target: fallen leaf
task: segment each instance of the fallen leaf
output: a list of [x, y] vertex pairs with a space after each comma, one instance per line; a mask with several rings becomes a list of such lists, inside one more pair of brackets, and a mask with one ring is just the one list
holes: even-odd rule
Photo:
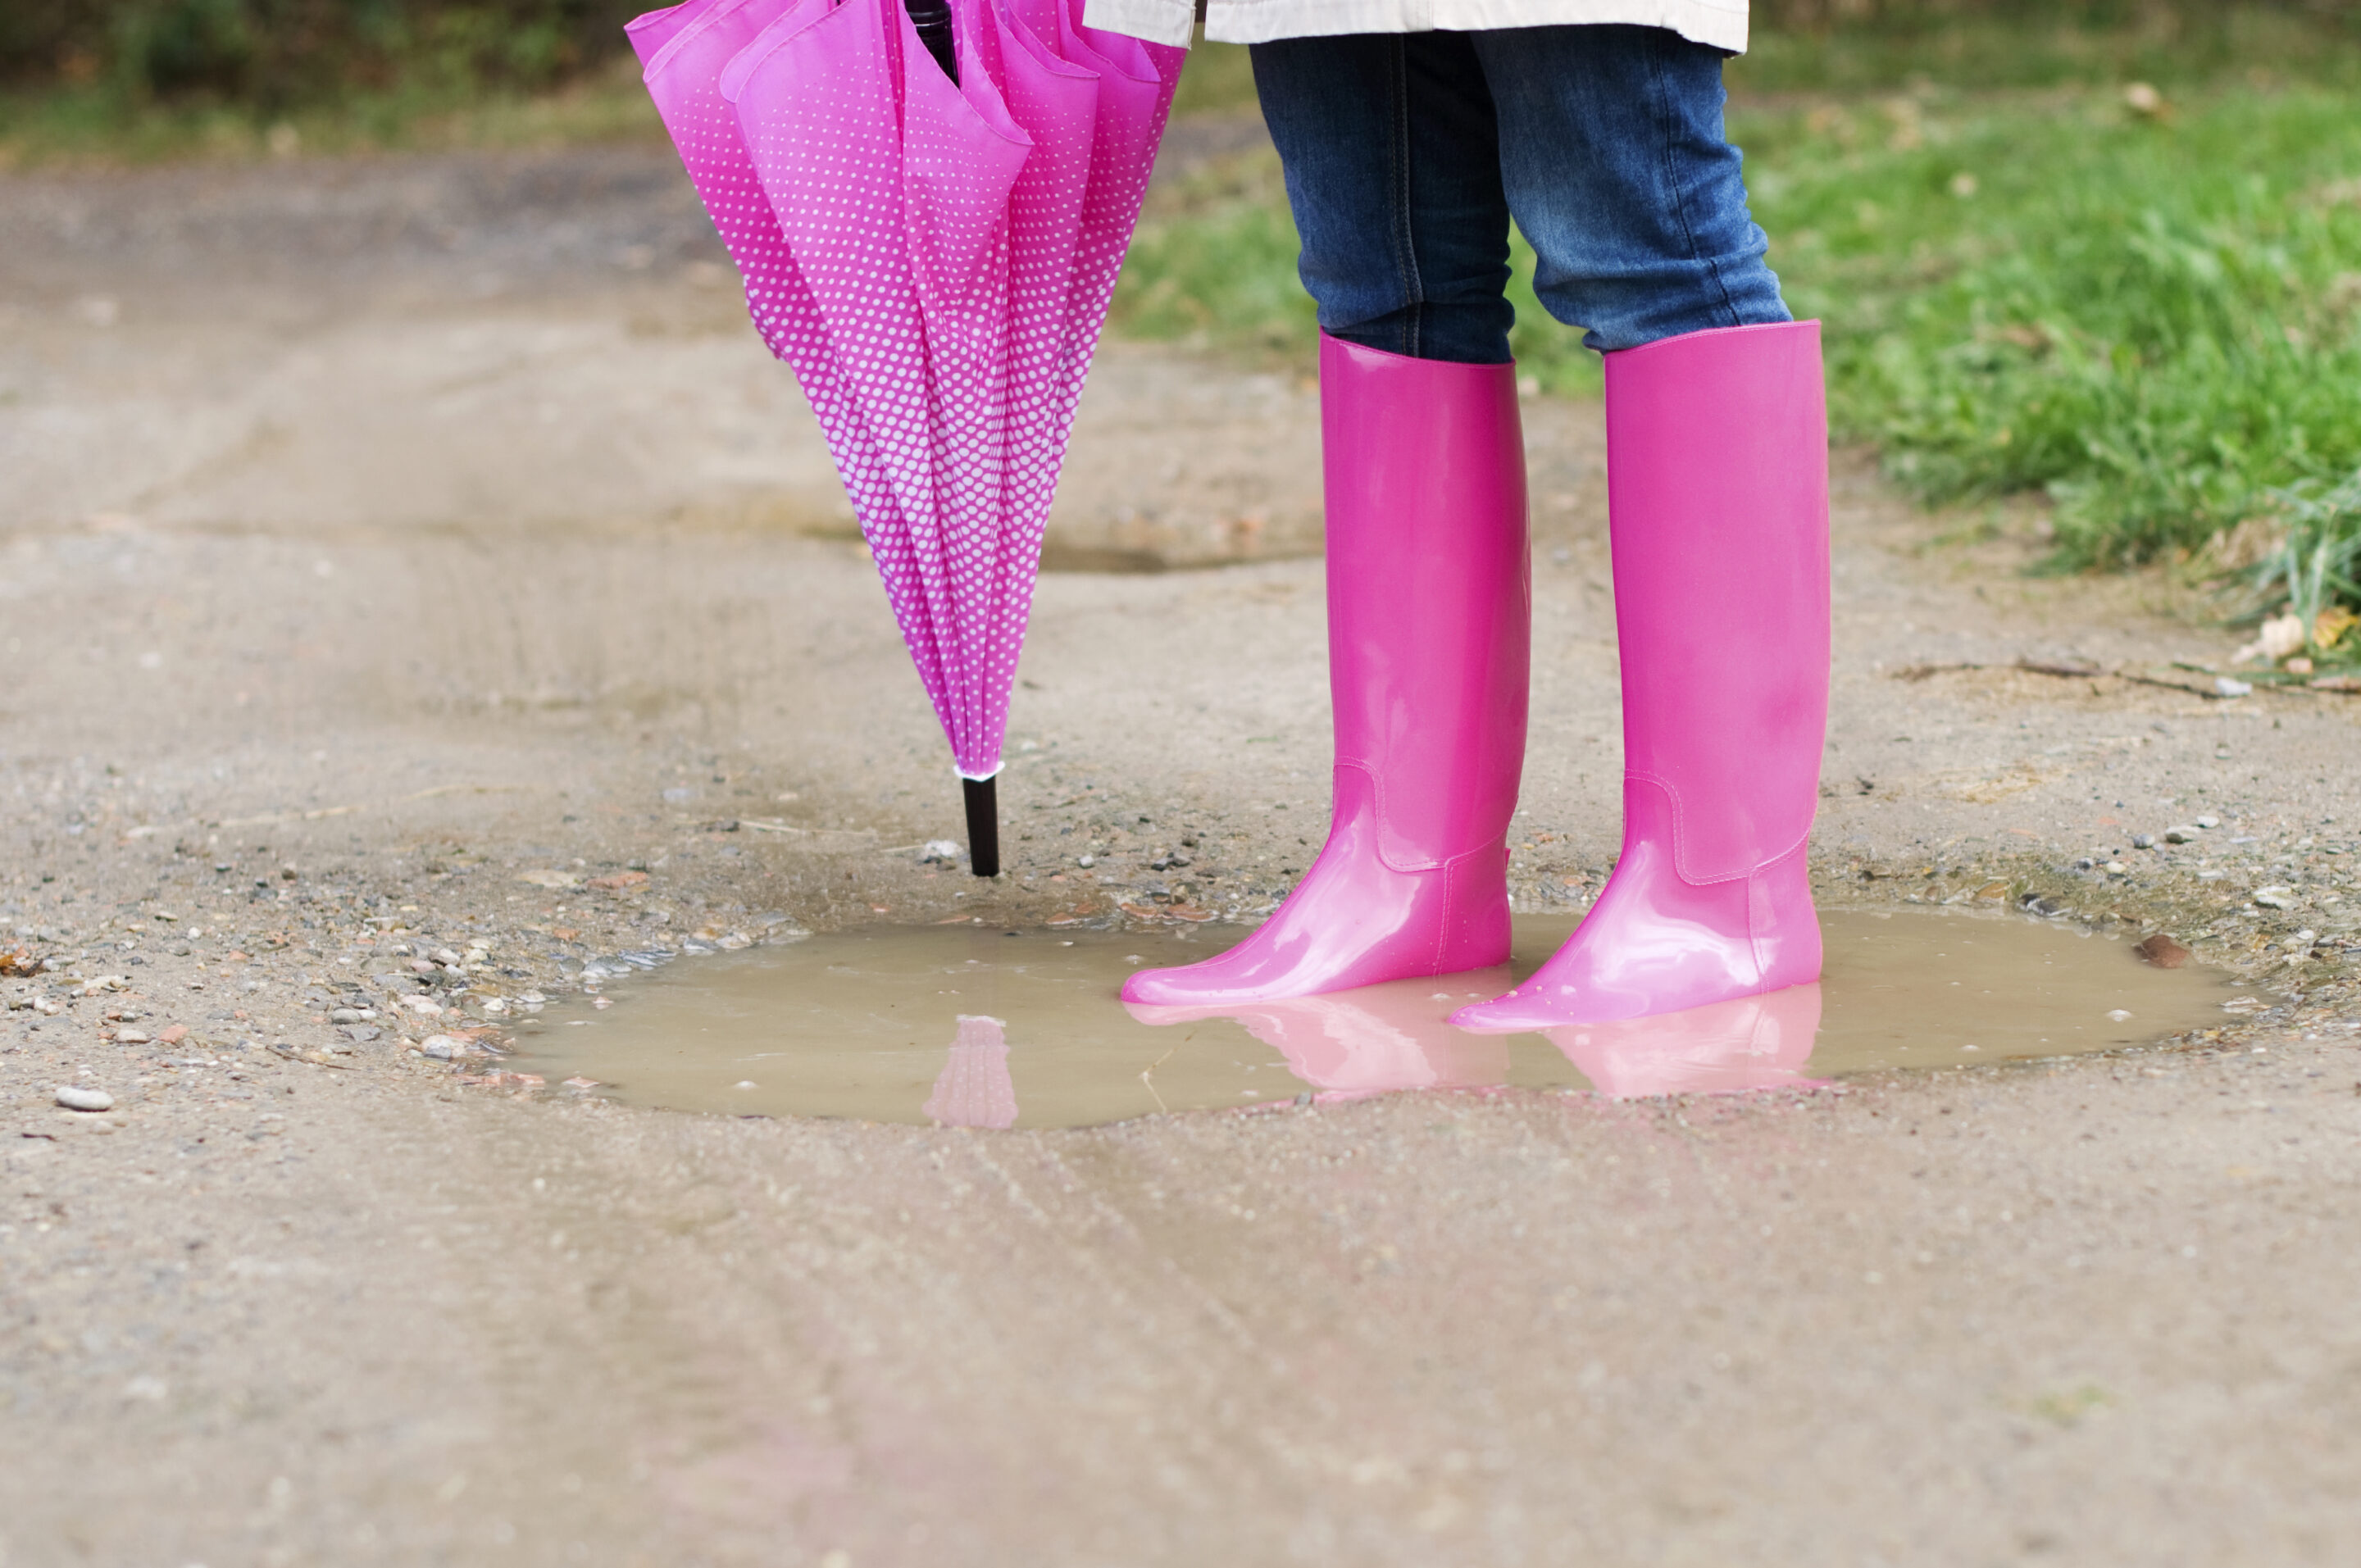
[[2146, 962], [2155, 967], [2170, 970], [2182, 967], [2191, 956], [2191, 951], [2167, 934], [2156, 933], [2136, 945], [2133, 950]]

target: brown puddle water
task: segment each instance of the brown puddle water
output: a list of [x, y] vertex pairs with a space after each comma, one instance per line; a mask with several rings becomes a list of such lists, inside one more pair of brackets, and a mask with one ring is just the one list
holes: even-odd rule
[[2159, 970], [2141, 963], [2128, 943], [2046, 921], [1913, 911], [1826, 914], [1826, 974], [1820, 984], [1660, 1017], [1510, 1036], [1473, 1036], [1442, 1021], [1459, 1005], [1502, 991], [1565, 939], [1571, 919], [1519, 918], [1513, 966], [1151, 1024], [1115, 1000], [1122, 978], [1136, 967], [1192, 962], [1243, 935], [1235, 927], [1174, 932], [1014, 931], [977, 926], [871, 928], [676, 962], [524, 1021], [516, 1065], [554, 1076], [586, 1076], [625, 1102], [692, 1111], [998, 1127], [1093, 1125], [1154, 1113], [1361, 1096], [1410, 1088], [1587, 1087], [1614, 1097], [1776, 1088], [1878, 1069], [1942, 1067], [2104, 1050], [2218, 1023], [2230, 989], [2208, 970]]

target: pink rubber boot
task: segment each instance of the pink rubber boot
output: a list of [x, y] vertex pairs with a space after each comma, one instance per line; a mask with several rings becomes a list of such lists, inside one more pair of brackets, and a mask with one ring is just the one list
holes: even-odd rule
[[1523, 460], [1513, 365], [1464, 365], [1403, 357], [1323, 336], [1321, 350], [1329, 632], [1335, 751], [1332, 828], [1323, 850], [1282, 906], [1236, 948], [1196, 965], [1134, 972], [1121, 992], [1126, 1002], [1185, 1006], [1294, 997], [1503, 963], [1510, 950], [1505, 835], [1515, 805], [1526, 731], [1531, 605]]
[[1805, 863], [1827, 721], [1830, 630], [1826, 422], [1817, 323], [1806, 322], [1699, 332], [1605, 356], [1611, 541], [1622, 674], [1626, 762], [1622, 856], [1599, 900], [1566, 944], [1524, 983], [1498, 999], [1461, 1010], [1451, 1021], [1472, 1030], [1527, 1030], [1663, 1014], [1817, 981], [1822, 948]]

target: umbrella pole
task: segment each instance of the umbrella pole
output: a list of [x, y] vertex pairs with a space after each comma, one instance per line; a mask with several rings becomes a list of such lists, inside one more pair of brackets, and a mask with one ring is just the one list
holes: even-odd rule
[[959, 81], [955, 51], [952, 16], [950, 0], [905, 0], [905, 6], [920, 41], [945, 73], [955, 83]]
[[979, 877], [996, 877], [1000, 869], [996, 795], [996, 777], [983, 779], [961, 778], [967, 821], [972, 872]]

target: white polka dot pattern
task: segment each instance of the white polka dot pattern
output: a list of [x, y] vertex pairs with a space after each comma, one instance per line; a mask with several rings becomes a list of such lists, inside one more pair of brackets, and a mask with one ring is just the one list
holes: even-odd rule
[[966, 777], [995, 773], [1046, 522], [1076, 403], [1152, 163], [1181, 54], [1079, 27], [1080, 0], [954, 0], [961, 82], [954, 86], [920, 47], [898, 0], [692, 0], [631, 24], [652, 95], [744, 281], [751, 313], [770, 348], [792, 367], [823, 429], [920, 676]]
[[1005, 1129], [1015, 1125], [1018, 1112], [1003, 1021], [988, 1016], [959, 1014], [947, 1061], [922, 1112], [938, 1124]]

